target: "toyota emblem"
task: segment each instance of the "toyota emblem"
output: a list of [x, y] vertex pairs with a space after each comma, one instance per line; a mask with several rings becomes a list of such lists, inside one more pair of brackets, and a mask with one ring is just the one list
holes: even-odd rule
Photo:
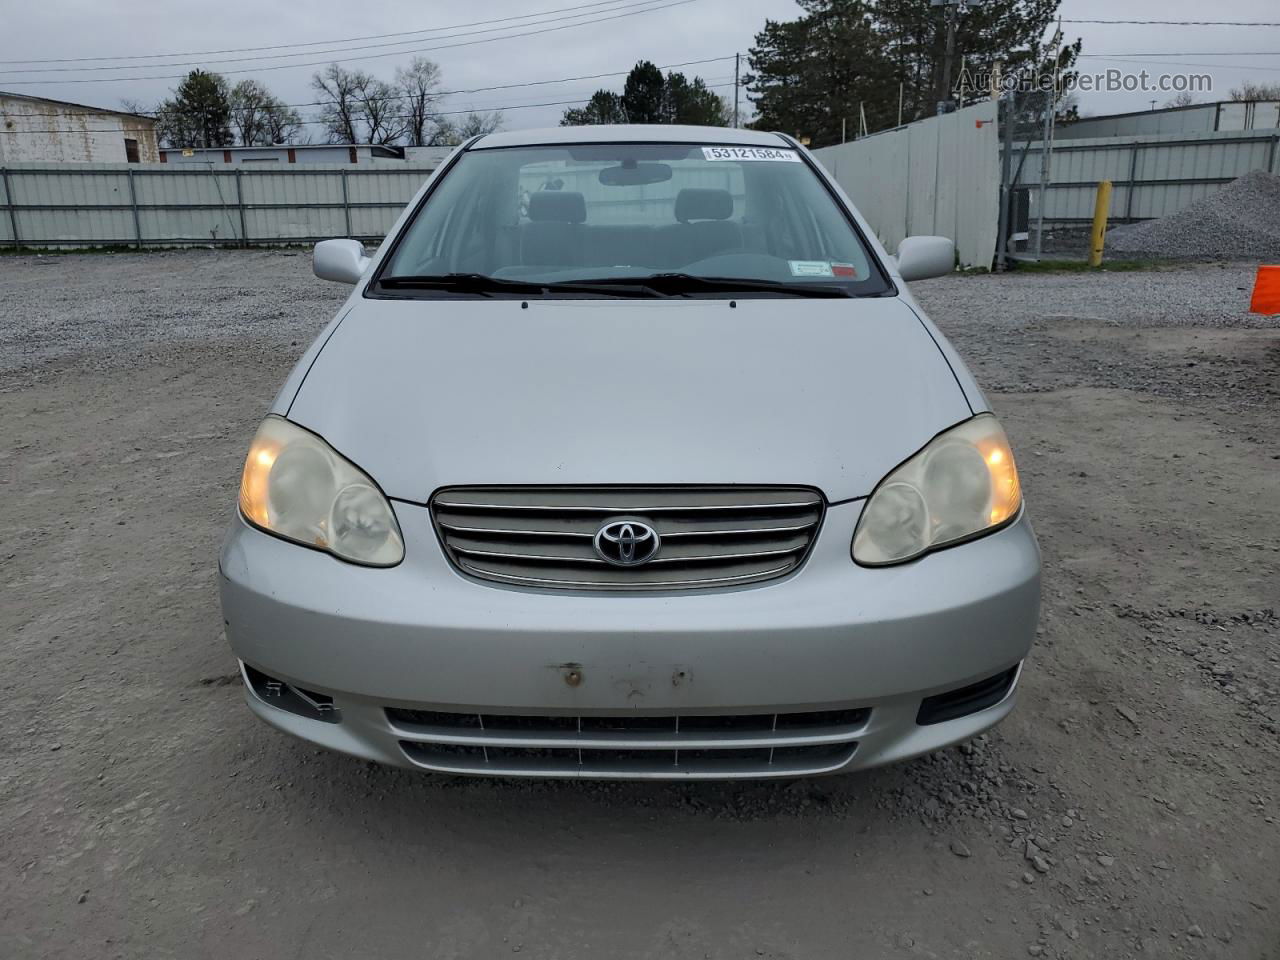
[[655, 556], [660, 546], [660, 539], [656, 531], [646, 523], [634, 520], [616, 520], [605, 523], [596, 533], [593, 541], [596, 554], [608, 563], [619, 566], [635, 566], [645, 563]]

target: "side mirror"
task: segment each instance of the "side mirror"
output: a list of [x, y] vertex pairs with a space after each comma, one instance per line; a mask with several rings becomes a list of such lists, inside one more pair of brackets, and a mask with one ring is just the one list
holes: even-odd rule
[[950, 239], [938, 236], [912, 236], [904, 239], [899, 245], [897, 259], [900, 275], [904, 281], [922, 280], [947, 275], [954, 271], [955, 263], [955, 247]]
[[332, 239], [315, 244], [313, 258], [313, 270], [316, 277], [325, 280], [353, 284], [359, 281], [371, 261], [365, 254], [363, 246], [359, 241], [348, 239]]

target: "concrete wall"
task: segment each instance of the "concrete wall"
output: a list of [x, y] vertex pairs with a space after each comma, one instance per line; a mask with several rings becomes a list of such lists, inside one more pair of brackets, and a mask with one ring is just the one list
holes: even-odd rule
[[159, 156], [153, 121], [125, 114], [95, 113], [92, 108], [0, 94], [0, 163], [10, 164], [24, 162], [127, 162], [125, 138], [137, 140], [140, 161], [146, 163], [158, 162]]
[[815, 156], [827, 167], [890, 251], [895, 252], [901, 240], [910, 235], [942, 235], [955, 241], [961, 266], [989, 268], [995, 252], [999, 210], [999, 147], [995, 102], [988, 101], [944, 116], [931, 118], [841, 145], [815, 150]]

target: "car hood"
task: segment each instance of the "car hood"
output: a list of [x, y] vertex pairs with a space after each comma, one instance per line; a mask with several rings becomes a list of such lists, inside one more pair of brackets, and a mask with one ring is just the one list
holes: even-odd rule
[[446, 300], [357, 300], [318, 355], [287, 412], [290, 419], [316, 432], [379, 482], [391, 497], [423, 503], [441, 486], [476, 484], [797, 484], [816, 486], [832, 501], [865, 496], [885, 474], [944, 428], [970, 416], [971, 410], [938, 346], [906, 303], [890, 297], [861, 299], [627, 300]]

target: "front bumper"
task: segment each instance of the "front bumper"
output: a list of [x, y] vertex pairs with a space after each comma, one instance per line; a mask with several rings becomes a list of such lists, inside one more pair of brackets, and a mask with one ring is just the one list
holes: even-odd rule
[[[1039, 553], [1026, 516], [993, 535], [896, 567], [865, 569], [852, 564], [848, 549], [862, 502], [830, 506], [812, 553], [797, 572], [782, 580], [745, 588], [671, 594], [609, 595], [505, 588], [473, 581], [451, 567], [441, 551], [427, 508], [395, 503], [406, 546], [406, 561], [392, 569], [363, 568], [281, 541], [235, 520], [222, 550], [221, 593], [227, 636], [237, 656], [254, 670], [332, 702], [333, 713], [320, 719], [282, 708], [248, 687], [251, 708], [272, 725], [328, 748], [402, 767], [515, 775], [665, 777], [790, 776], [858, 769], [909, 758], [973, 736], [998, 722], [1013, 708], [1015, 678], [998, 701], [955, 719], [923, 725], [917, 722], [922, 700], [1008, 671], [1023, 662], [1034, 635], [1039, 603]], [[630, 751], [624, 765], [565, 762], [575, 745], [600, 746], [572, 730], [552, 743], [544, 732], [532, 736], [531, 746], [548, 750], [546, 764], [446, 762], [419, 749], [441, 739], [437, 729], [392, 721], [387, 709], [454, 715], [541, 717], [719, 718], [841, 711], [840, 741], [849, 747], [795, 764], [759, 762], [760, 753], [735, 752], [733, 764], [669, 766], [669, 751], [703, 749], [678, 731], [670, 742], [616, 731], [616, 743]], [[723, 745], [742, 748], [745, 734], [727, 733]]]

